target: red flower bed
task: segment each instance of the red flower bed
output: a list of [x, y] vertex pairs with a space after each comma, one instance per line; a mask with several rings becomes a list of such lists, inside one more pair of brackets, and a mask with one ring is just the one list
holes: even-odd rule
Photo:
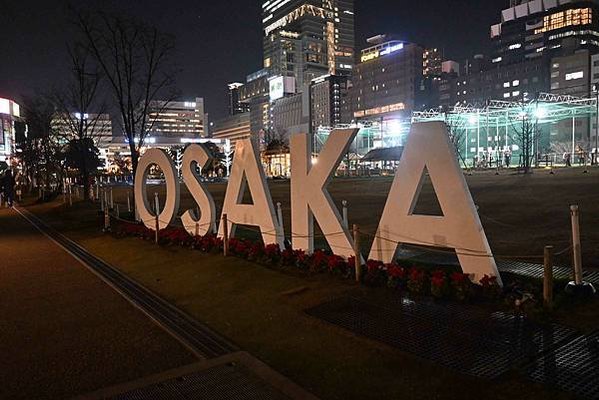
[[407, 286], [410, 292], [419, 295], [425, 294], [426, 286], [426, 274], [423, 270], [413, 267], [412, 267], [408, 274], [408, 279]]
[[445, 272], [441, 270], [435, 270], [431, 275], [430, 281], [431, 295], [436, 298], [442, 298], [446, 296], [448, 291], [448, 286], [447, 277]]
[[[448, 275], [444, 270], [438, 269], [431, 272], [419, 267], [405, 268], [394, 262], [386, 264], [376, 260], [368, 260], [360, 272], [360, 281], [371, 286], [387, 286], [393, 289], [405, 290], [411, 294], [420, 295], [429, 294], [436, 298], [446, 298], [451, 296], [463, 302], [475, 295], [494, 300], [502, 293], [496, 277], [484, 276], [480, 281], [480, 286], [473, 285], [468, 275], [460, 272], [454, 272]], [[316, 250], [309, 256], [304, 250], [287, 248], [281, 251], [278, 244], [264, 244], [243, 239], [231, 238], [229, 242], [230, 253], [235, 256], [273, 266], [280, 266], [297, 268], [315, 273], [326, 272], [348, 278], [354, 278], [355, 270], [355, 258], [352, 256], [346, 259], [338, 255], [328, 254], [322, 250]], [[182, 228], [172, 227], [159, 231], [159, 243], [189, 247], [207, 253], [221, 253], [223, 248], [223, 240], [212, 234], [200, 237], [192, 237]], [[153, 241], [156, 233], [142, 224], [128, 223], [120, 223], [115, 230], [116, 236], [134, 236]]]
[[465, 301], [469, 299], [472, 293], [472, 285], [468, 275], [463, 273], [455, 272], [451, 274], [450, 280], [454, 295], [459, 301]]

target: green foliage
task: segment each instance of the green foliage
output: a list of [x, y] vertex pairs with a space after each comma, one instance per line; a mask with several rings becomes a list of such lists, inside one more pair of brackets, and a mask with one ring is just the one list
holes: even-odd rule
[[99, 151], [91, 138], [85, 138], [83, 139], [74, 139], [70, 141], [65, 151], [66, 165], [69, 167], [90, 172], [95, 170], [102, 165], [102, 163], [99, 157]]

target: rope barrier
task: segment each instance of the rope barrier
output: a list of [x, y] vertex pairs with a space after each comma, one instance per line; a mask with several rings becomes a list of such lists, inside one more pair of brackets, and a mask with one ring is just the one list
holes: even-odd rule
[[[383, 240], [399, 246], [421, 250], [428, 252], [441, 254], [473, 257], [490, 258], [507, 261], [528, 260], [542, 261], [544, 256], [528, 255], [508, 255], [487, 253], [479, 250], [465, 248], [448, 244], [441, 249], [437, 243], [427, 242], [403, 235], [393, 234], [395, 236], [406, 241], [401, 241], [395, 240], [365, 231], [360, 232], [373, 240]], [[270, 230], [262, 231], [259, 227], [255, 226], [247, 225], [247, 223], [231, 220], [229, 218], [228, 222], [243, 230], [265, 236], [278, 237], [280, 236], [277, 230]], [[292, 232], [288, 235], [284, 235], [285, 238], [324, 239], [334, 236], [347, 235], [348, 231], [341, 231], [329, 233], [320, 233], [311, 235], [299, 234]], [[128, 220], [114, 214], [109, 213], [110, 217], [120, 222], [135, 224], [139, 222]], [[572, 245], [569, 245], [563, 249], [554, 253], [554, 256], [561, 256], [572, 250]], [[217, 221], [210, 222], [197, 225], [198, 228], [210, 227], [215, 225]], [[156, 218], [154, 217], [149, 219], [143, 220], [140, 222], [155, 224]], [[338, 246], [333, 247], [344, 250], [353, 251], [354, 247]], [[498, 223], [511, 227], [516, 227], [499, 221], [493, 220]], [[158, 220], [162, 224], [167, 224], [172, 221]], [[181, 220], [182, 216], [176, 216], [176, 220]], [[492, 220], [492, 218], [480, 215], [487, 219]]]

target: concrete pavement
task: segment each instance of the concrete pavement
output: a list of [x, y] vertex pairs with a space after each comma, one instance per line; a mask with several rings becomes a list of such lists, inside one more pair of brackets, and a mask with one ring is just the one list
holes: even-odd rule
[[126, 382], [198, 361], [189, 351], [53, 242], [38, 231], [13, 210], [0, 209], [0, 399], [46, 399], [65, 398]]

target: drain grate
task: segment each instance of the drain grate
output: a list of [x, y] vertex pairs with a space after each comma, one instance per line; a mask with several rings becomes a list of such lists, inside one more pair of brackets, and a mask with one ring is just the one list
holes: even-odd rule
[[257, 377], [248, 369], [242, 365], [232, 364], [224, 364], [202, 371], [178, 377], [111, 397], [112, 400], [160, 400], [193, 399], [236, 400], [281, 400], [290, 399]]
[[588, 399], [599, 399], [599, 330], [593, 334], [586, 336], [578, 336], [573, 340], [553, 351], [549, 352], [536, 360], [527, 370], [528, 376], [535, 381], [553, 386]]
[[[447, 265], [459, 267], [459, 262], [455, 254], [446, 254], [436, 253], [423, 248], [416, 248], [405, 246], [398, 249], [397, 257], [401, 260], [408, 260], [421, 263], [440, 265]], [[500, 273], [508, 273], [542, 280], [544, 272], [544, 266], [541, 264], [530, 263], [512, 260], [496, 259], [497, 266]], [[554, 278], [561, 280], [571, 280], [573, 272], [572, 268], [564, 265], [556, 265], [554, 268]], [[599, 287], [599, 271], [595, 270], [592, 271], [586, 270], [582, 273], [585, 280]]]
[[376, 340], [466, 374], [491, 379], [499, 376], [512, 368], [519, 367], [534, 360], [538, 355], [555, 348], [576, 334], [574, 330], [558, 325], [541, 326], [533, 323], [524, 318], [500, 312], [490, 314], [468, 307], [438, 305], [430, 303], [416, 303], [406, 299], [401, 299], [387, 307], [381, 307], [353, 298], [341, 298], [307, 310], [308, 314], [344, 328], [357, 334]]
[[[544, 274], [544, 266], [539, 264], [519, 262], [517, 261], [511, 261], [499, 260], [497, 263], [498, 268], [501, 273], [511, 273], [517, 275], [525, 276], [538, 279], [542, 279]], [[555, 266], [553, 270], [555, 279], [564, 280], [574, 279], [572, 277], [573, 272], [571, 268], [564, 266]], [[595, 271], [583, 270], [583, 279], [595, 285], [599, 285], [599, 271]]]
[[203, 358], [214, 358], [237, 351], [237, 346], [204, 324], [180, 310], [113, 267], [95, 256], [76, 243], [49, 226], [36, 216], [25, 209], [18, 208], [18, 212], [41, 232], [45, 234], [110, 284], [128, 300], [138, 307], [189, 348], [197, 355]]

